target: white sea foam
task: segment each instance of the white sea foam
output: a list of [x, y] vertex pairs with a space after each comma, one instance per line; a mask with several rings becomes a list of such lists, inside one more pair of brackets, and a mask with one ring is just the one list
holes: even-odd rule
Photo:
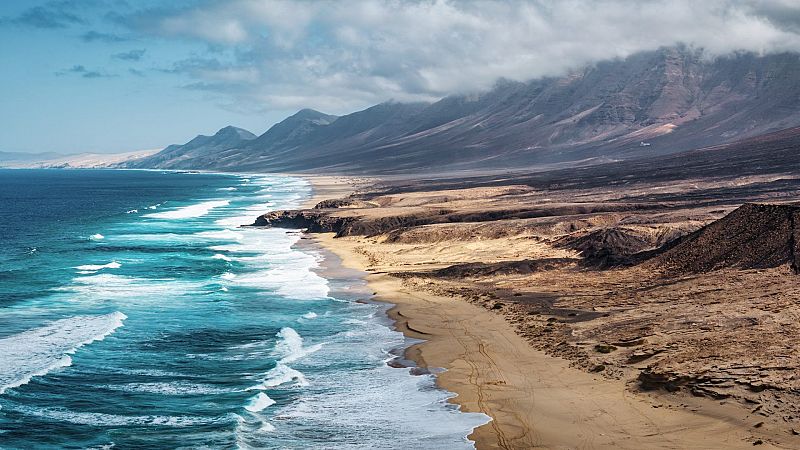
[[235, 281], [240, 284], [272, 291], [284, 297], [299, 300], [325, 299], [330, 291], [326, 280], [310, 270], [299, 270], [295, 268], [285, 268], [284, 267], [241, 274]]
[[244, 408], [251, 412], [259, 412], [276, 403], [276, 402], [265, 393], [261, 392], [250, 398], [248, 402]]
[[275, 426], [269, 423], [264, 416], [257, 412], [248, 412], [244, 417], [237, 414], [236, 440], [237, 442], [236, 448], [242, 450], [253, 450], [261, 448], [266, 448], [262, 440], [265, 433], [270, 433], [276, 430]]
[[140, 211], [137, 209], [134, 209], [126, 211], [126, 214], [138, 213]]
[[319, 265], [320, 255], [299, 251], [291, 247], [301, 238], [298, 234], [288, 234], [284, 231], [275, 229], [259, 230], [246, 229], [237, 231], [241, 238], [238, 242], [222, 245], [210, 246], [211, 250], [226, 253], [229, 257], [234, 256], [237, 261], [249, 267], [252, 270], [239, 273], [235, 281], [239, 285], [271, 291], [285, 297], [300, 300], [328, 298], [329, 289], [327, 281], [312, 270]]
[[100, 240], [104, 239], [104, 236], [101, 234], [98, 233], [91, 236], [90, 237], [91, 240]]
[[278, 363], [275, 368], [268, 371], [265, 375], [264, 381], [260, 384], [247, 389], [250, 390], [255, 389], [262, 390], [269, 388], [280, 386], [289, 383], [293, 383], [298, 386], [302, 387], [310, 385], [303, 373], [288, 366], [282, 363]]
[[290, 363], [318, 351], [322, 348], [322, 344], [318, 344], [308, 347], [304, 347], [302, 337], [292, 327], [283, 327], [277, 335], [279, 339], [273, 352], [275, 356], [279, 356], [282, 363]]
[[318, 315], [314, 312], [309, 312], [305, 314], [302, 317], [306, 319], [314, 319], [318, 317]]
[[236, 392], [234, 389], [222, 388], [205, 384], [199, 384], [176, 381], [177, 382], [130, 383], [114, 385], [103, 385], [98, 387], [117, 391], [147, 393], [169, 395], [209, 395]]
[[242, 233], [229, 229], [223, 229], [225, 230], [213, 231], [209, 231], [197, 233], [196, 232], [195, 236], [208, 239], [225, 240], [232, 240], [239, 241], [243, 239]]
[[82, 425], [101, 426], [151, 426], [184, 427], [215, 424], [229, 422], [235, 420], [232, 415], [210, 418], [186, 416], [166, 416], [144, 415], [132, 416], [98, 413], [81, 412], [60, 408], [34, 407], [13, 403], [11, 409], [24, 414], [56, 421]]
[[53, 290], [70, 294], [69, 301], [74, 304], [83, 303], [93, 304], [115, 300], [131, 301], [140, 304], [145, 300], [157, 301], [165, 295], [175, 296], [188, 293], [198, 293], [205, 292], [206, 284], [202, 282], [182, 281], [171, 279], [149, 279], [125, 276], [104, 272], [91, 272], [86, 276], [79, 276], [74, 278], [72, 284], [59, 287]]
[[229, 262], [233, 259], [223, 254], [216, 254], [212, 256], [212, 259], [216, 259], [225, 261]]
[[235, 187], [226, 187], [217, 189], [219, 191], [235, 191], [238, 189]]
[[116, 269], [121, 267], [121, 264], [115, 261], [102, 265], [84, 265], [73, 267], [80, 271], [98, 271], [104, 269]]
[[[379, 321], [367, 319], [382, 305], [349, 305], [350, 311], [342, 317], [357, 317], [364, 320], [350, 324], [354, 333], [343, 332], [325, 338], [325, 349], [303, 359], [304, 371], [313, 375], [313, 382], [277, 412], [281, 424], [268, 438], [277, 446], [290, 445], [299, 430], [312, 429], [326, 438], [324, 442], [316, 441], [316, 445], [328, 448], [350, 447], [361, 448], [436, 448], [469, 449], [475, 446], [465, 438], [474, 428], [488, 422], [491, 418], [482, 414], [460, 412], [458, 406], [447, 402], [453, 394], [436, 388], [433, 375], [411, 376], [407, 369], [389, 367], [385, 363], [388, 355], [385, 349], [404, 345], [404, 337]], [[347, 361], [360, 366], [359, 370], [330, 370], [331, 362]], [[403, 430], [414, 429], [414, 433], [392, 433], [382, 436], [373, 432], [377, 429], [386, 430]], [[257, 435], [243, 434], [244, 439], [257, 441]]]
[[232, 279], [236, 278], [236, 274], [229, 272], [225, 272], [227, 273], [223, 273], [220, 277], [223, 279], [228, 280], [234, 280]]
[[57, 320], [41, 327], [15, 334], [0, 340], [0, 395], [7, 389], [27, 384], [35, 376], [42, 376], [55, 369], [71, 365], [72, 361], [69, 355], [74, 354], [79, 348], [92, 342], [102, 340], [122, 325], [126, 316], [119, 311], [110, 314], [93, 316], [78, 316]]
[[212, 209], [228, 205], [230, 202], [227, 200], [215, 200], [200, 203], [164, 212], [147, 214], [146, 217], [165, 219], [179, 219], [199, 217], [203, 216], [209, 213]]
[[271, 424], [265, 421], [264, 421], [258, 431], [262, 433], [267, 432], [272, 432], [276, 431], [276, 428]]

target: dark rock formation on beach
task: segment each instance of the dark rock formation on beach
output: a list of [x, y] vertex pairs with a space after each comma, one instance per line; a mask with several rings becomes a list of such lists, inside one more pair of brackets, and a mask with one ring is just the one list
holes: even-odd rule
[[[345, 206], [340, 208], [289, 210], [272, 211], [258, 217], [250, 226], [265, 226], [282, 228], [305, 229], [310, 232], [336, 232], [337, 237], [354, 235], [371, 236], [416, 227], [433, 224], [493, 222], [497, 221], [551, 217], [571, 214], [584, 214], [621, 211], [630, 211], [638, 209], [639, 205], [602, 203], [587, 203], [580, 205], [542, 205], [520, 206], [482, 210], [478, 211], [474, 210], [461, 211], [442, 208], [428, 208], [396, 214], [382, 214], [374, 216], [369, 215], [370, 205], [363, 209], [352, 209]], [[324, 206], [338, 205], [340, 201], [332, 201]], [[349, 200], [344, 205], [351, 204]]]

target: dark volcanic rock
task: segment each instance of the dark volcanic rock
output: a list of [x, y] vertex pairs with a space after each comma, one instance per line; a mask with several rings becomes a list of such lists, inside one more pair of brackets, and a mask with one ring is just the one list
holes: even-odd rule
[[528, 274], [540, 271], [552, 270], [574, 264], [576, 260], [568, 258], [547, 258], [535, 260], [506, 261], [494, 263], [467, 263], [454, 265], [432, 271], [427, 274], [434, 277], [453, 278], [458, 278], [474, 276], [484, 276], [518, 274]]
[[682, 235], [679, 230], [673, 230], [658, 232], [646, 232], [620, 227], [609, 227], [585, 233], [571, 234], [556, 241], [555, 246], [561, 248], [567, 248], [579, 251], [584, 258], [584, 264], [595, 267], [603, 268], [621, 265], [632, 264], [640, 260], [641, 253], [655, 249]]
[[317, 210], [280, 210], [267, 213], [258, 217], [254, 223], [248, 226], [299, 229], [305, 229], [310, 232], [324, 233], [328, 232], [339, 233], [352, 218], [333, 217]]
[[798, 238], [800, 238], [800, 207], [789, 205], [755, 204], [745, 204], [724, 217], [692, 233], [665, 246], [647, 263], [666, 270], [681, 273], [700, 273], [729, 267], [745, 269], [761, 269], [772, 268], [787, 264], [796, 272], [798, 271]]
[[334, 199], [330, 199], [324, 200], [315, 205], [313, 209], [327, 209], [350, 208], [367, 208], [376, 207], [377, 205], [361, 200], [349, 197], [348, 198]]
[[366, 236], [372, 236], [407, 227], [423, 225], [435, 222], [437, 215], [419, 215], [386, 216], [374, 218], [367, 218], [356, 216], [338, 216], [323, 209], [308, 209], [304, 210], [282, 210], [270, 212], [258, 217], [251, 226], [264, 226], [280, 228], [305, 229], [312, 233], [323, 233], [334, 232], [337, 237], [357, 235]]
[[[431, 208], [411, 213], [370, 217], [356, 213], [345, 215], [336, 209], [346, 209], [345, 203], [335, 202], [322, 204], [325, 208], [274, 211], [261, 216], [250, 226], [269, 226], [283, 228], [303, 228], [311, 232], [334, 232], [338, 237], [355, 235], [372, 236], [424, 225], [448, 223], [478, 222], [555, 216], [559, 215], [613, 211], [624, 211], [638, 208], [638, 205], [616, 204], [588, 204], [580, 206], [565, 206], [543, 207], [500, 209], [477, 212], [470, 211], [464, 212], [440, 208]], [[375, 206], [369, 205], [369, 209]]]

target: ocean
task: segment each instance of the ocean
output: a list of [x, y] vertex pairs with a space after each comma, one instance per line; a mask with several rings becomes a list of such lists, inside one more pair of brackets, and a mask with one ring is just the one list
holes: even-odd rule
[[433, 375], [412, 375], [408, 368], [389, 367], [392, 351], [410, 343], [385, 318], [388, 305], [363, 301], [368, 297], [358, 278], [324, 279], [317, 270], [325, 255], [311, 246], [296, 246], [302, 235], [292, 230], [238, 228], [268, 210], [298, 207], [310, 195], [311, 187], [304, 179], [283, 176], [100, 170], [0, 170], [0, 449], [91, 448], [95, 449], [406, 448], [474, 448], [465, 436], [489, 419], [481, 414], [463, 413], [446, 401], [453, 395], [436, 387]]

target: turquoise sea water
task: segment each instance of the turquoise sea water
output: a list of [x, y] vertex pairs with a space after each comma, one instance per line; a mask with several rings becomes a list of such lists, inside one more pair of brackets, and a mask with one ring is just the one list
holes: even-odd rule
[[387, 367], [390, 351], [405, 344], [402, 334], [392, 331], [385, 317], [385, 305], [359, 302], [358, 280], [326, 280], [314, 271], [323, 256], [314, 250], [294, 247], [301, 235], [290, 230], [237, 228], [267, 210], [297, 207], [311, 192], [305, 180], [287, 177], [131, 171], [0, 170], [0, 449], [73, 448], [376, 448], [472, 448], [465, 435], [488, 419], [483, 415], [462, 413], [445, 401], [451, 395], [435, 387], [432, 375], [412, 376], [408, 369]]

